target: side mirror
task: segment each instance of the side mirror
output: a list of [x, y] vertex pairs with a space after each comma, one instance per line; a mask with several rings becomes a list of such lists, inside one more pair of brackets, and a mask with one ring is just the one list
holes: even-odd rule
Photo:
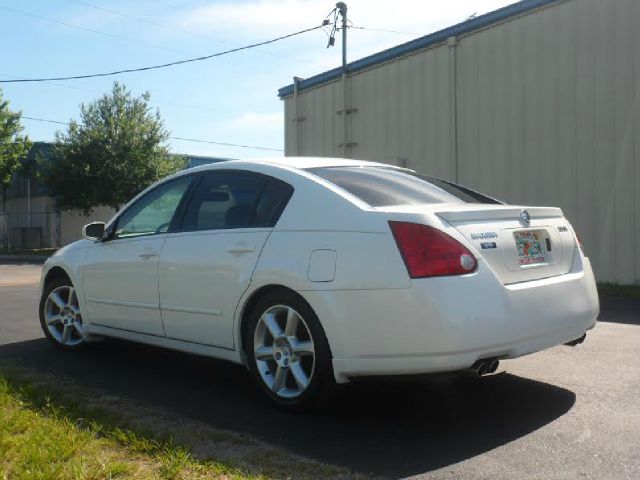
[[82, 232], [84, 239], [95, 240], [101, 240], [103, 236], [105, 229], [105, 222], [94, 222], [84, 226]]

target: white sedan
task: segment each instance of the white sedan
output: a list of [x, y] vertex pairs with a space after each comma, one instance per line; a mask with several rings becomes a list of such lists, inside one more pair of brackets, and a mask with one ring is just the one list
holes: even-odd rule
[[126, 205], [108, 224], [94, 223], [84, 227], [84, 239], [60, 249], [44, 266], [41, 284], [40, 320], [47, 338], [61, 349], [77, 349], [104, 337], [114, 337], [219, 358], [246, 365], [263, 392], [281, 406], [300, 410], [326, 398], [335, 385], [357, 377], [445, 372], [473, 369], [481, 375], [495, 371], [499, 359], [513, 358], [565, 343], [578, 344], [595, 324], [600, 307], [593, 272], [570, 224], [559, 208], [510, 206], [464, 187], [388, 165], [352, 160], [292, 157], [257, 161], [230, 161], [183, 171], [152, 185]]

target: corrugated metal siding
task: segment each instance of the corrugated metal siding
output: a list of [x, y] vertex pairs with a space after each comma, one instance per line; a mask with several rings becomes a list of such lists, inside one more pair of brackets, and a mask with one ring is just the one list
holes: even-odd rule
[[[435, 174], [448, 176], [451, 170], [449, 128], [450, 111], [449, 106], [449, 89], [448, 50], [435, 48], [418, 55], [410, 56], [380, 68], [380, 73], [366, 72], [353, 77], [352, 106], [359, 109], [351, 118], [354, 124], [352, 140], [358, 143], [352, 156], [366, 159], [372, 150], [378, 152], [378, 158], [387, 162], [399, 164], [428, 160]], [[361, 98], [367, 87], [375, 89], [375, 98]], [[376, 125], [374, 129], [356, 127], [367, 124]]]
[[[340, 119], [335, 112], [340, 108], [342, 95], [340, 82], [333, 82], [326, 85], [321, 89], [312, 90], [300, 95], [298, 107], [299, 117], [295, 119], [295, 108], [292, 102], [288, 105], [286, 113], [287, 130], [291, 130], [286, 138], [285, 149], [289, 154], [296, 151], [296, 140], [298, 145], [297, 154], [304, 156], [318, 155], [323, 156], [336, 156], [340, 155], [336, 140], [339, 136], [341, 126]], [[298, 128], [297, 139], [295, 130], [296, 124]]]
[[[348, 80], [347, 107], [358, 110], [349, 116], [348, 141], [358, 143], [347, 150], [347, 156], [406, 165], [424, 173], [454, 179], [512, 203], [561, 206], [582, 237], [600, 281], [640, 282], [640, 254], [636, 253], [640, 232], [640, 166], [640, 28], [640, 3], [636, 0], [567, 0], [459, 38], [454, 49], [446, 43], [354, 74]], [[300, 124], [300, 154], [341, 156], [343, 138], [341, 118], [335, 112], [342, 109], [341, 80], [299, 93], [299, 113], [307, 119]], [[286, 154], [291, 154], [293, 97], [285, 99], [287, 141]]]

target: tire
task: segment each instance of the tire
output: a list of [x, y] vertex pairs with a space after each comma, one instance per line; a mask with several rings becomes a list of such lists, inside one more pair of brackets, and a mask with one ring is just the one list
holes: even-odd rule
[[331, 361], [331, 352], [323, 329], [317, 317], [309, 305], [298, 295], [285, 290], [277, 290], [269, 293], [259, 300], [250, 313], [245, 336], [245, 350], [251, 375], [261, 391], [275, 404], [289, 411], [302, 411], [326, 406], [335, 391], [335, 383]]
[[41, 326], [46, 337], [55, 347], [64, 350], [78, 350], [87, 346], [83, 330], [82, 318], [75, 290], [69, 278], [56, 278], [45, 286], [39, 305], [39, 314]]

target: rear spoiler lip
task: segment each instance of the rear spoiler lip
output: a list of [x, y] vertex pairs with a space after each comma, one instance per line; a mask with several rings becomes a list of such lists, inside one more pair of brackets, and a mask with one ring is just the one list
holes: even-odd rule
[[434, 211], [433, 213], [440, 218], [448, 223], [496, 220], [519, 220], [523, 209], [528, 212], [532, 222], [544, 218], [560, 218], [564, 217], [563, 211], [559, 208], [555, 207], [536, 207], [514, 206], [495, 206], [491, 208], [475, 208], [469, 209]]

